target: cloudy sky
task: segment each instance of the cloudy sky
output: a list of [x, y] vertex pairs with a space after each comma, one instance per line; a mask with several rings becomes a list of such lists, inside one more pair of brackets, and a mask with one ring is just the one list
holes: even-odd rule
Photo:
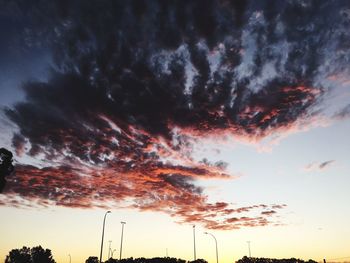
[[350, 3], [346, 1], [126, 1], [1, 1], [0, 12], [0, 134], [1, 146], [14, 152], [16, 173], [8, 177], [6, 188], [0, 195], [1, 226], [0, 255], [3, 259], [10, 249], [27, 245], [42, 245], [51, 249], [58, 261], [66, 261], [69, 253], [80, 263], [89, 256], [99, 254], [100, 231], [104, 212], [109, 209], [113, 211], [106, 237], [118, 249], [121, 219], [127, 221], [125, 256], [164, 256], [167, 247], [170, 256], [192, 259], [192, 225], [196, 225], [198, 257], [212, 261], [216, 258], [212, 240], [201, 233], [208, 231], [218, 237], [221, 261], [231, 262], [248, 253], [246, 240], [251, 240], [252, 256], [312, 258], [316, 260], [347, 257], [350, 249], [350, 231], [346, 222], [350, 215], [349, 202], [350, 110]]

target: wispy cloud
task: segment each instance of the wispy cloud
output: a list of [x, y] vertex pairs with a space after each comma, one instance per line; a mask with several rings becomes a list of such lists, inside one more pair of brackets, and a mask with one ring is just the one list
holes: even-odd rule
[[[4, 195], [0, 195], [0, 205], [8, 205], [21, 208], [34, 207], [62, 206], [73, 208], [132, 208], [141, 211], [157, 211], [166, 213], [176, 218], [178, 223], [199, 223], [209, 229], [219, 229], [223, 230], [236, 229], [246, 226], [260, 226], [277, 223], [275, 219], [270, 217], [275, 213], [272, 209], [276, 210], [285, 208], [285, 205], [271, 205], [263, 204], [244, 207], [235, 207], [225, 202], [209, 203], [201, 188], [193, 184], [196, 171], [188, 171], [187, 175], [183, 173], [182, 168], [168, 167], [161, 166], [143, 170], [137, 168], [119, 173], [117, 167], [111, 167], [97, 170], [92, 168], [88, 169], [66, 167], [68, 166], [38, 168], [33, 166], [26, 166], [18, 165], [15, 176], [10, 179]], [[178, 173], [166, 173], [168, 169], [178, 169]], [[234, 215], [236, 219], [232, 221]]]
[[326, 170], [327, 169], [334, 165], [335, 161], [336, 160], [327, 160], [329, 161], [319, 162], [314, 162], [306, 165], [303, 169], [303, 170], [307, 172], [318, 171]]
[[339, 119], [339, 120], [346, 119], [350, 117], [350, 104], [348, 104], [348, 105], [339, 111], [334, 115], [334, 118]]

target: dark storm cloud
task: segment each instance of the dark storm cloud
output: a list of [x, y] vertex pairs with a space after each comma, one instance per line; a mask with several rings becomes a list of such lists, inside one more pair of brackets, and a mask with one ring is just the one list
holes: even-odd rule
[[[296, 121], [314, 116], [313, 108], [323, 97], [325, 90], [316, 80], [325, 56], [323, 50], [329, 43], [329, 38], [338, 18], [335, 14], [347, 8], [347, 2], [326, 3], [321, 5], [315, 2], [261, 1], [133, 1], [18, 1], [7, 4], [1, 18], [14, 29], [11, 38], [23, 43], [23, 50], [41, 49], [50, 51], [53, 62], [47, 82], [28, 81], [23, 86], [27, 99], [5, 110], [9, 119], [19, 127], [12, 140], [16, 153], [33, 157], [42, 161], [43, 166], [19, 168], [7, 191], [9, 196], [19, 195], [27, 200], [73, 207], [93, 207], [113, 205], [114, 200], [133, 201], [129, 206], [144, 210], [161, 211], [180, 218], [183, 222], [201, 222], [209, 228], [226, 229], [270, 224], [271, 212], [280, 205], [233, 208], [225, 203], [210, 204], [202, 189], [195, 185], [195, 180], [202, 178], [229, 178], [225, 171], [226, 163], [195, 162], [191, 157], [191, 140], [212, 134], [227, 133], [257, 140], [278, 131], [290, 129]], [[232, 214], [250, 213], [260, 211], [256, 217], [244, 216], [232, 218]], [[222, 222], [215, 214], [226, 217]]]
[[[252, 83], [246, 78], [236, 82], [235, 74], [240, 74], [239, 69], [223, 59], [216, 62], [222, 66], [211, 72], [208, 56], [212, 49], [223, 46], [222, 58], [228, 57], [233, 50], [240, 58], [241, 42], [230, 39], [238, 36], [243, 28], [237, 28], [234, 6], [210, 0], [205, 4], [197, 1], [160, 3], [152, 1], [145, 4], [128, 4], [120, 2], [109, 2], [103, 5], [96, 3], [67, 6], [62, 3], [45, 3], [30, 8], [42, 15], [44, 7], [55, 14], [51, 18], [32, 15], [34, 19], [48, 19], [53, 30], [37, 28], [33, 35], [41, 33], [52, 37], [51, 45], [61, 73], [56, 73], [47, 84], [32, 83], [27, 85], [26, 89], [29, 102], [37, 104], [52, 104], [52, 100], [61, 100], [56, 103], [57, 109], [49, 109], [42, 118], [53, 118], [52, 125], [61, 127], [68, 122], [57, 118], [74, 115], [79, 118], [88, 110], [118, 117], [121, 121], [139, 126], [155, 135], [169, 136], [170, 131], [169, 122], [177, 126], [205, 132], [233, 127], [238, 133], [264, 135], [269, 128], [283, 127], [307, 113], [306, 109], [316, 102], [317, 98], [322, 92], [322, 87], [313, 87], [313, 75], [308, 73], [308, 67], [313, 67], [308, 58], [294, 58], [285, 62], [289, 75], [270, 79], [257, 90], [248, 88]], [[256, 78], [260, 73], [255, 70], [273, 58], [256, 56], [267, 56], [269, 46], [259, 47], [259, 39], [268, 37], [263, 29], [260, 33], [260, 23], [247, 28], [256, 34], [257, 46], [260, 52], [256, 52], [251, 77]], [[185, 67], [190, 64], [196, 72], [190, 87], [185, 88], [189, 73]], [[161, 39], [167, 39], [170, 31], [179, 41], [170, 41], [175, 46], [170, 46]], [[27, 111], [26, 107], [34, 108], [28, 102], [16, 107], [18, 112]], [[182, 17], [186, 23], [179, 25], [178, 17]], [[285, 27], [292, 31], [288, 26], [290, 22], [286, 16]], [[287, 41], [291, 38], [286, 31], [284, 35]], [[21, 3], [22, 9], [28, 9], [25, 3]], [[294, 50], [302, 50], [305, 48], [297, 46]], [[312, 8], [305, 11], [307, 17]], [[13, 119], [17, 118], [14, 113], [10, 113]], [[47, 96], [37, 95], [43, 91]], [[169, 53], [162, 59], [162, 53]], [[37, 110], [40, 115], [41, 108], [31, 110]], [[303, 43], [315, 43], [316, 40]], [[52, 86], [53, 91], [46, 91]], [[301, 69], [306, 75], [300, 74]]]

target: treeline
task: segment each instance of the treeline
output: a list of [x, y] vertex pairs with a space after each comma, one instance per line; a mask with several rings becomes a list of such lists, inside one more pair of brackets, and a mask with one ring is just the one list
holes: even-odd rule
[[317, 263], [316, 261], [309, 259], [311, 260], [306, 261], [299, 259], [294, 258], [286, 259], [280, 259], [262, 258], [258, 258], [246, 257], [246, 256], [241, 259], [240, 259], [235, 263]]
[[[103, 262], [106, 263], [208, 263], [206, 260], [202, 259], [198, 259], [194, 261], [187, 261], [182, 259], [167, 257], [144, 258], [134, 258], [130, 257], [132, 258], [121, 259], [121, 260], [111, 258]], [[99, 263], [99, 261], [97, 257], [90, 257], [84, 262], [87, 263]]]
[[[6, 257], [5, 263], [56, 263], [56, 261], [54, 260], [50, 249], [45, 249], [40, 246], [35, 247], [31, 248], [25, 246], [20, 249], [12, 249]], [[103, 262], [106, 263], [208, 263], [205, 259], [198, 259], [194, 261], [187, 261], [182, 259], [167, 257], [156, 257], [154, 258], [128, 258], [120, 260], [115, 259], [111, 258]], [[294, 258], [286, 259], [256, 258], [248, 257], [244, 256], [241, 260], [240, 258], [236, 263], [318, 263], [313, 260], [306, 261], [299, 259]], [[85, 263], [99, 263], [99, 258], [95, 256], [91, 256], [85, 260]]]
[[[151, 259], [145, 258], [131, 258], [119, 260], [115, 259], [110, 259], [104, 262], [107, 263], [208, 263], [206, 260], [202, 259], [198, 259], [194, 261], [188, 261], [181, 259], [165, 257], [159, 258], [161, 257], [158, 257], [154, 258], [149, 258]], [[300, 259], [293, 258], [287, 259], [280, 259], [262, 258], [258, 258], [246, 257], [246, 256], [239, 260], [235, 262], [238, 263], [317, 263], [316, 261], [312, 260], [305, 261]], [[87, 263], [98, 263], [98, 261], [97, 257], [90, 257], [86, 262]], [[92, 258], [95, 260], [93, 261], [89, 261], [89, 259], [93, 259]]]
[[[54, 259], [50, 249], [45, 249], [40, 246], [38, 246], [31, 248], [25, 246], [19, 249], [12, 249], [6, 257], [5, 259], [5, 263], [57, 263]], [[166, 257], [161, 258], [161, 257], [154, 258], [130, 258], [119, 260], [110, 258], [103, 263], [209, 263], [202, 259], [198, 259], [195, 261], [188, 261], [181, 259]], [[84, 263], [99, 263], [98, 257], [90, 256]]]

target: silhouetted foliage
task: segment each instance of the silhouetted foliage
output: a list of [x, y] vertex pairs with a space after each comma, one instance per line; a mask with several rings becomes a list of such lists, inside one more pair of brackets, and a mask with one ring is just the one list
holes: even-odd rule
[[[208, 262], [203, 259], [198, 259], [195, 261], [187, 261], [182, 259], [167, 257], [144, 258], [134, 258], [130, 257], [132, 258], [128, 258], [120, 260], [111, 258], [106, 261], [103, 262], [108, 263], [206, 263]], [[86, 261], [86, 263], [98, 263], [98, 261], [97, 257], [89, 257]]]
[[84, 262], [87, 263], [99, 263], [98, 257], [92, 256], [91, 256]]
[[193, 261], [189, 261], [188, 263], [208, 263], [206, 260], [202, 259], [197, 259]]
[[317, 263], [316, 261], [309, 259], [311, 260], [306, 261], [299, 259], [294, 258], [286, 259], [280, 259], [262, 258], [258, 258], [246, 257], [246, 256], [236, 262], [237, 263], [306, 263], [304, 262], [311, 263]]
[[35, 247], [31, 248], [27, 247], [24, 246], [23, 248], [19, 249], [13, 249], [8, 253], [10, 254], [6, 256], [5, 263], [55, 263], [55, 261], [52, 256], [51, 251], [50, 249], [44, 249], [40, 246]]
[[9, 175], [13, 172], [14, 168], [13, 164], [12, 166], [13, 159], [13, 155], [11, 152], [4, 148], [0, 148], [0, 193], [2, 192], [6, 184], [6, 180], [5, 177]]
[[23, 263], [32, 262], [31, 259], [31, 257], [30, 248], [26, 247], [21, 248], [23, 249], [14, 249], [9, 252], [9, 255], [6, 256], [5, 263]]

